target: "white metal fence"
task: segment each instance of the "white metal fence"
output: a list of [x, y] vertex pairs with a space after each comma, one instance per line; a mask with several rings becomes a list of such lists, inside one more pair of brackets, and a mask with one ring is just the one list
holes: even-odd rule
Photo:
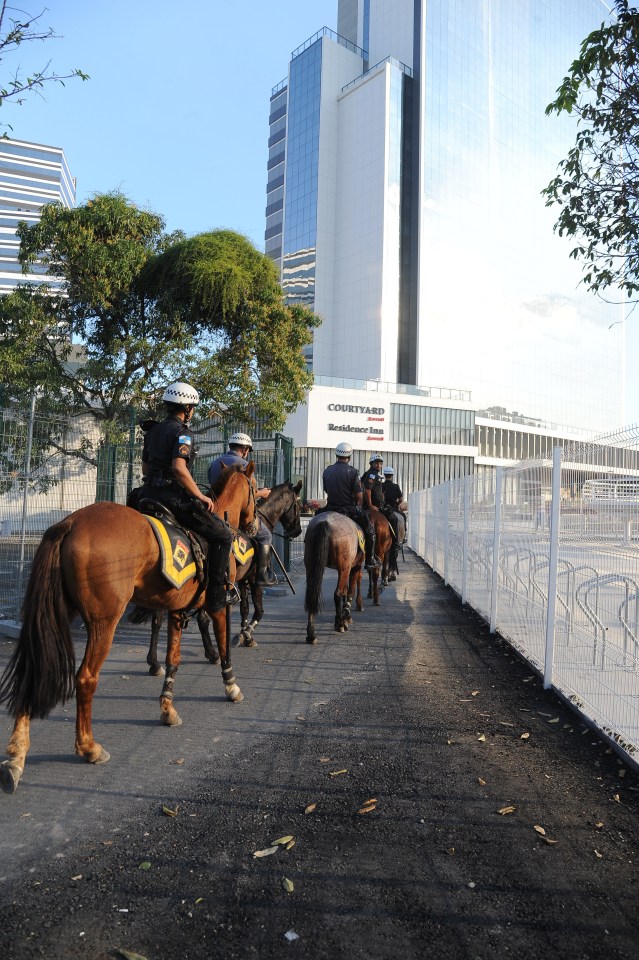
[[409, 541], [412, 548], [470, 605], [529, 661], [543, 677], [545, 686], [554, 688], [617, 746], [636, 767], [639, 763], [639, 474], [636, 468], [639, 431], [627, 439], [623, 457], [611, 442], [575, 445], [565, 449], [557, 448], [548, 459], [525, 462], [487, 474], [466, 477], [409, 495]]

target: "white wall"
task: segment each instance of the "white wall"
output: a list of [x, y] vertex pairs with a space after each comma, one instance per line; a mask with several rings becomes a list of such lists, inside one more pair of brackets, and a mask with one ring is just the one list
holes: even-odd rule
[[370, 0], [370, 26], [369, 63], [371, 67], [387, 57], [391, 56], [412, 68], [413, 60], [413, 32], [414, 4], [413, 0]]

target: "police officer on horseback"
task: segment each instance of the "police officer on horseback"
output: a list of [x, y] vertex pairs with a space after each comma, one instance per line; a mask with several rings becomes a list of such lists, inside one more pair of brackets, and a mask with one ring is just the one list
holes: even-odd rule
[[239, 598], [237, 588], [232, 584], [225, 590], [225, 584], [230, 550], [232, 545], [232, 534], [228, 524], [215, 514], [213, 500], [201, 492], [191, 473], [195, 456], [194, 436], [188, 424], [199, 401], [199, 394], [190, 384], [175, 381], [165, 389], [162, 399], [167, 409], [166, 418], [145, 433], [142, 457], [143, 484], [139, 497], [154, 500], [168, 507], [179, 523], [201, 535], [209, 544], [207, 567], [209, 576], [206, 587], [210, 609], [214, 612]]
[[367, 569], [374, 569], [382, 565], [375, 553], [375, 533], [373, 525], [362, 507], [362, 485], [357, 471], [349, 462], [353, 452], [352, 446], [346, 442], [339, 442], [335, 448], [336, 462], [323, 471], [323, 487], [327, 495], [327, 509], [349, 516], [363, 530], [365, 541], [365, 565]]
[[[250, 436], [241, 432], [236, 432], [230, 438], [228, 444], [229, 448], [227, 452], [211, 462], [208, 469], [208, 478], [211, 486], [219, 479], [224, 466], [240, 465], [245, 466], [249, 464], [247, 458], [253, 448]], [[256, 561], [256, 585], [263, 586], [273, 586], [277, 584], [277, 578], [271, 568], [272, 532], [260, 518], [256, 532], [251, 536], [255, 543], [257, 552]], [[266, 499], [270, 494], [271, 490], [267, 486], [257, 489], [256, 494], [258, 498]]]

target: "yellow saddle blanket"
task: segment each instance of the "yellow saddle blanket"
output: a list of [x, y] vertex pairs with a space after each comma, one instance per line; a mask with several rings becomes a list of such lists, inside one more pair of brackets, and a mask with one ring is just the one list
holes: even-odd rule
[[363, 532], [359, 527], [357, 532], [358, 540], [358, 544], [361, 551], [365, 553], [365, 540]]
[[[182, 530], [171, 523], [148, 514], [143, 514], [150, 523], [159, 545], [161, 558], [161, 571], [163, 575], [172, 586], [179, 590], [189, 580], [197, 576], [198, 570], [196, 559], [190, 542]], [[238, 563], [244, 566], [254, 555], [254, 549], [251, 540], [239, 533], [233, 538], [232, 551]]]

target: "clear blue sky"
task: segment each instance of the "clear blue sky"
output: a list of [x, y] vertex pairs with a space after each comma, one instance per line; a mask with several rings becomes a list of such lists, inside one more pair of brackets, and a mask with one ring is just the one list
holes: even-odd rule
[[[169, 230], [181, 228], [189, 235], [218, 227], [238, 229], [263, 250], [269, 99], [271, 88], [286, 76], [291, 52], [324, 25], [337, 29], [337, 0], [169, 0], [49, 0], [41, 24], [53, 27], [59, 38], [25, 45], [0, 65], [3, 84], [20, 63], [26, 73], [48, 62], [61, 75], [76, 67], [91, 75], [89, 81], [72, 80], [44, 88], [43, 99], [33, 95], [20, 106], [5, 102], [0, 119], [14, 128], [8, 133], [16, 138], [62, 147], [77, 185], [78, 204], [96, 192], [120, 190], [132, 201], [164, 216]], [[19, 7], [34, 15], [43, 8], [35, 0], [20, 0]]]

